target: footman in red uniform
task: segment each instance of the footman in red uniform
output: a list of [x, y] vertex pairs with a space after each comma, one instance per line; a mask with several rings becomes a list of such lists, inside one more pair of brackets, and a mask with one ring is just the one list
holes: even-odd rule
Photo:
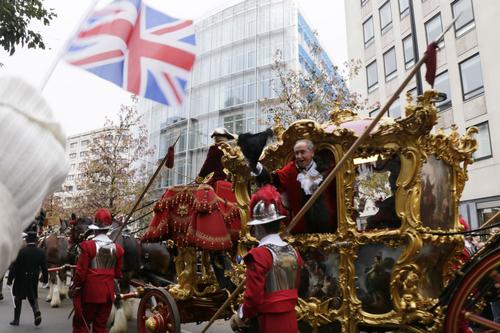
[[110, 213], [107, 209], [101, 208], [96, 212], [94, 224], [88, 228], [93, 229], [95, 233], [95, 237], [91, 240], [80, 243], [81, 252], [78, 259], [76, 271], [73, 283], [71, 288], [75, 312], [73, 320], [73, 333], [91, 332], [98, 333], [107, 332], [106, 325], [115, 297], [115, 289], [114, 278], [121, 278], [121, 273], [122, 261], [124, 250], [120, 245], [113, 242], [106, 234], [110, 227], [112, 222], [112, 218]]
[[298, 290], [300, 271], [303, 263], [299, 253], [290, 245], [282, 240], [279, 234], [280, 222], [286, 218], [280, 199], [280, 195], [272, 185], [266, 185], [253, 195], [250, 205], [253, 219], [247, 224], [251, 226], [251, 232], [259, 241], [259, 246], [250, 250], [244, 259], [247, 267], [246, 286], [243, 303], [238, 312], [231, 319], [231, 326], [234, 331], [244, 329], [253, 318], [257, 319], [260, 333], [293, 333], [298, 331], [295, 307], [298, 297]]

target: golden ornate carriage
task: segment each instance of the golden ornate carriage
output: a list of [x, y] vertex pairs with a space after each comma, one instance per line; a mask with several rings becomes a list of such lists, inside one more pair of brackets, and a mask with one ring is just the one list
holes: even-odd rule
[[[433, 101], [436, 92], [428, 91], [414, 103], [409, 96], [403, 119], [384, 118], [369, 135], [369, 139], [356, 150], [353, 157], [346, 162], [336, 177], [336, 218], [338, 227], [335, 233], [287, 235], [287, 240], [301, 252], [305, 262], [296, 310], [298, 315], [300, 332], [357, 332], [362, 331], [437, 332], [458, 333], [466, 321], [475, 321], [490, 300], [498, 300], [499, 261], [498, 236], [491, 237], [484, 248], [456, 275], [464, 247], [464, 240], [458, 214], [459, 199], [467, 179], [467, 167], [472, 161], [472, 155], [476, 148], [475, 129], [471, 128], [462, 136], [454, 126], [448, 134], [441, 130], [431, 133], [438, 117]], [[271, 171], [284, 165], [293, 158], [293, 146], [297, 139], [307, 138], [314, 142], [318, 161], [330, 166], [337, 163], [371, 121], [346, 110], [334, 110], [328, 123], [320, 124], [310, 120], [299, 120], [286, 129], [275, 129], [276, 141], [263, 152], [261, 163]], [[139, 331], [174, 332], [180, 322], [206, 320], [228, 296], [213, 284], [210, 271], [196, 266], [196, 249], [190, 249], [190, 260], [176, 259], [191, 263], [194, 275], [189, 287], [211, 284], [215, 287], [204, 293], [186, 292], [179, 283], [161, 290], [151, 289], [140, 305], [150, 310], [139, 312]], [[225, 154], [223, 162], [230, 176], [240, 213], [242, 226], [237, 253], [232, 251], [233, 269], [229, 273], [235, 285], [244, 278], [245, 268], [235, 260], [256, 244], [246, 226], [252, 177], [239, 147], [227, 144], [223, 148]], [[198, 317], [192, 315], [200, 306], [203, 310]], [[150, 302], [153, 292], [161, 301]], [[231, 311], [224, 311], [220, 318], [227, 318]], [[472, 290], [485, 291], [472, 297]]]

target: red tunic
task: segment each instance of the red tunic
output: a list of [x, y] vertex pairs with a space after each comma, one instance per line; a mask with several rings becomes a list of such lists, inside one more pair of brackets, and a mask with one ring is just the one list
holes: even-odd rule
[[[265, 289], [266, 275], [271, 269], [273, 264], [273, 258], [271, 252], [265, 247], [262, 246], [251, 249], [245, 257], [245, 261], [247, 268], [244, 299], [243, 306], [243, 319], [257, 317], [259, 324], [259, 332], [264, 333], [270, 332], [275, 333], [291, 333], [298, 332], [297, 321], [295, 310], [295, 306], [298, 298], [298, 293], [297, 289], [275, 291], [275, 292], [266, 293]], [[299, 266], [297, 274], [297, 287], [299, 284], [300, 270], [303, 265], [303, 261], [297, 251], [297, 258]]]
[[91, 240], [80, 243], [81, 253], [79, 256], [73, 284], [77, 287], [83, 288], [81, 294], [83, 303], [106, 303], [114, 301], [115, 297], [114, 278], [121, 278], [122, 274], [121, 270], [124, 251], [122, 247], [115, 242], [117, 261], [114, 269], [93, 269], [89, 267], [92, 260], [96, 255], [96, 246], [95, 241]]
[[223, 151], [220, 149], [218, 144], [213, 144], [215, 145], [210, 146], [207, 156], [201, 169], [198, 175], [200, 177], [205, 177], [212, 172], [214, 173], [209, 182], [210, 185], [214, 186], [216, 181], [221, 180], [225, 180], [228, 176], [223, 172], [224, 168], [222, 162], [222, 158], [224, 155]]
[[[297, 179], [298, 171], [294, 161], [291, 161], [280, 169], [276, 170], [275, 173], [279, 179], [279, 185], [278, 190], [287, 194], [292, 214], [292, 218], [296, 215], [305, 204], [303, 196], [305, 195], [301, 187], [300, 183]], [[329, 217], [329, 221], [332, 231], [336, 230], [337, 221], [336, 208], [335, 181], [333, 181], [323, 193], [325, 198], [325, 209]], [[303, 217], [292, 230], [291, 234], [307, 233], [306, 223]]]

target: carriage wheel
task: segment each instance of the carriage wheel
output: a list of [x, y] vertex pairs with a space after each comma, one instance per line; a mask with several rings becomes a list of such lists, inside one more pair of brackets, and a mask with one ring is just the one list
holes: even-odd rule
[[500, 330], [500, 324], [494, 322], [481, 316], [483, 309], [492, 301], [498, 301], [498, 297], [500, 281], [500, 251], [495, 251], [495, 253], [491, 254], [480, 261], [473, 269], [466, 273], [465, 277], [458, 287], [449, 304], [445, 322], [445, 333], [467, 332], [468, 323], [473, 322], [487, 330], [489, 329]]
[[139, 333], [180, 333], [180, 317], [178, 309], [174, 299], [166, 290], [159, 288], [154, 288], [146, 291], [140, 301], [137, 314], [137, 327]]

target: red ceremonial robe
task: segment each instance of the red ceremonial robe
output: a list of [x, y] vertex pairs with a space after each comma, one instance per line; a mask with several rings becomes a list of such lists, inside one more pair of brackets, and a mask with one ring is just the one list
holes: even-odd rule
[[[242, 310], [244, 319], [257, 317], [259, 325], [259, 332], [264, 333], [293, 333], [298, 332], [297, 320], [295, 311], [295, 307], [298, 297], [298, 289], [284, 290], [266, 293], [265, 289], [266, 275], [272, 267], [273, 263], [273, 258], [271, 253], [265, 246], [260, 246], [250, 250], [244, 259], [247, 266], [244, 300]], [[297, 287], [299, 284], [300, 270], [304, 264], [299, 254], [296, 250], [299, 267], [297, 274]]]
[[[121, 270], [122, 266], [124, 250], [119, 244], [115, 243], [117, 260], [114, 268], [106, 269], [93, 269], [89, 267], [92, 260], [96, 255], [96, 245], [94, 240], [86, 241], [80, 243], [81, 252], [78, 258], [73, 285], [73, 286], [82, 290], [73, 298], [75, 310], [75, 315], [73, 319], [73, 333], [84, 333], [88, 332], [87, 326], [92, 325], [93, 332], [98, 333], [103, 333], [107, 332], [106, 325], [107, 319], [111, 311], [112, 303], [115, 299], [114, 278], [121, 278], [122, 274]], [[98, 235], [95, 239], [103, 238], [109, 240], [108, 236], [102, 235]], [[82, 314], [85, 320], [82, 320]]]
[[[275, 173], [278, 177], [278, 190], [287, 194], [290, 207], [292, 214], [292, 218], [296, 215], [305, 204], [308, 198], [302, 190], [300, 182], [297, 180], [298, 170], [293, 160], [280, 169], [276, 170]], [[336, 229], [337, 225], [336, 202], [336, 184], [334, 180], [323, 193], [323, 214], [327, 214], [328, 218], [329, 228], [333, 233]], [[312, 231], [307, 228], [305, 219], [303, 217], [292, 230], [291, 234], [307, 233]], [[320, 197], [317, 201], [322, 200]]]
[[201, 169], [198, 175], [200, 177], [205, 177], [212, 172], [214, 173], [210, 180], [208, 184], [214, 186], [217, 180], [225, 180], [227, 177], [223, 170], [224, 168], [222, 164], [223, 151], [220, 149], [218, 144], [213, 144], [215, 145], [210, 146], [207, 156]]
[[93, 269], [89, 267], [92, 260], [96, 255], [96, 245], [94, 240], [80, 242], [81, 253], [79, 256], [73, 284], [76, 287], [82, 287], [82, 301], [85, 303], [104, 303], [114, 301], [115, 296], [114, 279], [122, 277], [122, 271], [121, 273], [124, 250], [119, 244], [115, 243], [116, 249], [117, 262], [114, 269]]

